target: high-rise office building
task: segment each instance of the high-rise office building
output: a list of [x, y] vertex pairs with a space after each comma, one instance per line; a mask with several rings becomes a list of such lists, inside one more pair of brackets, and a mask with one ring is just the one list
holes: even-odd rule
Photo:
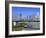
[[28, 17], [27, 15], [27, 19], [28, 21]]
[[19, 14], [20, 17], [20, 20], [22, 20], [22, 14], [20, 12], [20, 16]]
[[32, 14], [31, 17], [32, 21], [35, 21], [35, 14]]
[[29, 20], [31, 20], [31, 16], [29, 16]]

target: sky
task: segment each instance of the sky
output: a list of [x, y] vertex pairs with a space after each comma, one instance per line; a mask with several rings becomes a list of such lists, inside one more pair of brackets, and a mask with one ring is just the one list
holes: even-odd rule
[[16, 17], [14, 16], [18, 17], [17, 16], [19, 17], [20, 12], [21, 13], [23, 18], [27, 17], [25, 16], [31, 16], [29, 15], [36, 14], [34, 15], [40, 14], [40, 8], [32, 7], [12, 7], [12, 17]]

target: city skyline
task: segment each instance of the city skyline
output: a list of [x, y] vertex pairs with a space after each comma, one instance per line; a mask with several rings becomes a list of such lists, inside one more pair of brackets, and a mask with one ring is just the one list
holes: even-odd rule
[[[40, 8], [38, 8], [32, 7], [34, 8], [30, 7], [12, 7], [12, 15], [13, 21], [15, 17], [19, 17], [19, 15], [22, 14], [21, 16], [23, 17], [21, 18], [27, 18], [27, 16], [31, 16], [33, 13], [36, 17], [38, 15], [39, 17], [40, 13]], [[13, 19], [13, 17], [14, 17], [14, 18]]]

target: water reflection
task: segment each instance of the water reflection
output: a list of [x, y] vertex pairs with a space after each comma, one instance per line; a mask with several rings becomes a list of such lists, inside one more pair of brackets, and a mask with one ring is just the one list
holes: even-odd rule
[[17, 22], [16, 25], [12, 24], [14, 25], [13, 30], [15, 31], [26, 30], [40, 30], [40, 22]]

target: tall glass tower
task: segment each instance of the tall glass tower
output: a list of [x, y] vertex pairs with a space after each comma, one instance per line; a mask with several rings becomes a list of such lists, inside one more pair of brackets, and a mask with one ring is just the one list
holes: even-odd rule
[[22, 20], [22, 14], [20, 12], [20, 20]]

